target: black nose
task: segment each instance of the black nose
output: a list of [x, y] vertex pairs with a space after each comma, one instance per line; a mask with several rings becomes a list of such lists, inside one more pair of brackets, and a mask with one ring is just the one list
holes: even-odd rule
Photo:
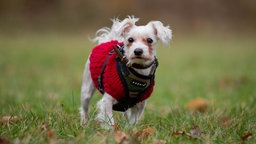
[[141, 56], [143, 54], [143, 50], [141, 48], [137, 48], [134, 50], [134, 54], [137, 56]]

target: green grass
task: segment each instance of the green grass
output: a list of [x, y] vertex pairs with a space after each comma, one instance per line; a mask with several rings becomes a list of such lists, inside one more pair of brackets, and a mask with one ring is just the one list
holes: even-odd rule
[[[130, 143], [153, 143], [161, 140], [167, 143], [255, 143], [256, 138], [256, 42], [252, 37], [218, 36], [211, 36], [199, 35], [195, 37], [186, 37], [180, 36], [174, 37], [170, 48], [158, 47], [158, 56], [160, 64], [156, 76], [156, 86], [153, 94], [148, 103], [142, 119], [136, 126], [126, 126], [125, 120], [119, 113], [115, 113], [116, 122], [120, 130], [128, 134]], [[90, 120], [85, 128], [80, 127], [79, 122], [80, 90], [82, 74], [85, 62], [93, 44], [87, 40], [87, 36], [57, 35], [45, 34], [41, 35], [9, 36], [0, 36], [0, 118], [7, 116], [17, 116], [18, 120], [8, 122], [1, 120], [0, 127], [0, 136], [11, 142], [32, 143], [115, 143], [114, 132], [101, 129], [93, 120], [96, 111], [95, 107], [96, 101], [101, 97], [98, 93], [93, 97]], [[188, 110], [186, 104], [198, 97], [208, 100], [210, 104], [204, 113]], [[174, 131], [183, 131], [189, 133], [192, 126], [198, 126], [203, 133], [197, 138], [191, 138], [183, 134], [174, 135]], [[155, 130], [142, 141], [134, 136], [135, 131], [141, 131], [149, 127]], [[242, 139], [248, 132], [252, 134], [251, 138]], [[227, 123], [223, 122], [225, 118]], [[42, 123], [46, 122], [47, 126]]]

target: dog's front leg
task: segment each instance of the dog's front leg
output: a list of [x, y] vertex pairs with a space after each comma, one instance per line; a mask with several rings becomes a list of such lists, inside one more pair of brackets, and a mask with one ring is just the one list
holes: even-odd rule
[[82, 126], [86, 124], [87, 122], [89, 107], [90, 100], [95, 90], [95, 87], [93, 81], [91, 77], [90, 69], [89, 68], [90, 62], [89, 58], [86, 63], [83, 75], [83, 78], [81, 90], [81, 104], [82, 104], [80, 108], [80, 112], [81, 118], [80, 123]]
[[105, 93], [100, 101], [99, 100], [97, 104], [98, 112], [98, 113], [95, 119], [96, 121], [100, 122], [100, 123], [102, 127], [102, 128], [109, 129], [114, 125], [114, 121], [113, 117], [112, 108], [114, 100], [112, 96], [106, 93]]
[[141, 117], [143, 113], [144, 109], [146, 105], [146, 100], [145, 100], [141, 102], [136, 104], [135, 106], [129, 109], [125, 112], [125, 116], [129, 122], [129, 124], [136, 124], [138, 120], [140, 120]]

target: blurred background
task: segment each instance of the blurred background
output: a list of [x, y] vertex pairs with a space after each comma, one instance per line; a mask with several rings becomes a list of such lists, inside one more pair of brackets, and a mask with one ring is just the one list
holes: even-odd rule
[[157, 71], [157, 85], [148, 108], [158, 105], [163, 107], [157, 109], [161, 112], [171, 106], [178, 107], [197, 97], [201, 97], [214, 101], [221, 106], [226, 106], [227, 101], [232, 105], [238, 101], [246, 103], [255, 101], [256, 65], [255, 66], [256, 48], [255, 34], [256, 30], [256, 0], [192, 0], [188, 1], [176, 0], [131, 0], [127, 1], [113, 0], [0, 0], [0, 92], [2, 109], [3, 113], [8, 113], [10, 105], [16, 106], [25, 103], [34, 107], [40, 107], [36, 102], [45, 103], [54, 107], [56, 102], [68, 109], [77, 112], [80, 102], [80, 89], [84, 64], [94, 44], [88, 39], [94, 37], [95, 32], [102, 27], [111, 27], [112, 23], [110, 19], [115, 18], [123, 19], [129, 15], [133, 15], [140, 18], [139, 25], [143, 25], [152, 20], [159, 20], [173, 29], [173, 38], [170, 44], [171, 49], [161, 47], [157, 51], [160, 65]]
[[187, 34], [197, 32], [219, 32], [223, 33], [227, 32], [238, 33], [254, 33], [256, 28], [256, 0], [193, 0], [189, 1], [169, 0], [160, 0], [156, 1], [152, 0], [131, 0], [127, 1], [111, 0], [106, 1], [102, 0], [92, 1], [94, 0], [10, 0], [0, 0], [0, 33], [11, 34], [9, 33], [40, 32], [49, 32], [90, 33], [104, 26], [110, 26], [112, 22], [108, 19], [119, 17], [118, 18], [122, 19], [128, 15], [134, 15], [137, 17], [141, 18], [139, 24], [144, 24], [151, 20], [159, 20], [171, 26], [174, 31], [175, 35], [183, 32]]
[[[170, 127], [181, 129], [197, 124], [200, 128], [209, 121], [215, 122], [209, 125], [211, 129], [209, 138], [215, 141], [218, 136], [222, 139], [231, 141], [221, 143], [239, 143], [239, 134], [251, 132], [253, 142], [255, 133], [256, 74], [256, 0], [131, 0], [127, 1], [117, 0], [0, 0], [0, 116], [16, 116], [22, 119], [20, 124], [13, 124], [14, 127], [0, 123], [0, 136], [5, 136], [12, 140], [18, 137], [25, 140], [20, 143], [27, 143], [30, 138], [35, 138], [35, 143], [45, 143], [38, 125], [42, 121], [48, 121], [56, 131], [57, 138], [68, 140], [77, 139], [74, 143], [86, 137], [98, 138], [89, 128], [85, 136], [80, 137], [85, 131], [79, 127], [80, 90], [85, 62], [95, 44], [89, 40], [94, 37], [96, 31], [103, 27], [111, 27], [112, 23], [110, 19], [115, 18], [123, 19], [129, 15], [133, 15], [139, 18], [138, 25], [143, 25], [152, 20], [160, 20], [165, 25], [169, 25], [173, 31], [173, 38], [169, 46], [158, 45], [157, 54], [160, 63], [156, 73], [156, 85], [153, 93], [147, 104], [144, 117], [145, 122], [152, 120], [154, 124], [163, 123], [157, 119], [159, 115], [172, 120], [166, 130], [170, 133]], [[187, 112], [189, 102], [199, 97], [206, 101], [206, 116], [202, 119], [193, 113], [189, 114]], [[222, 131], [223, 125], [218, 124], [222, 116], [233, 124], [229, 131]], [[92, 107], [101, 97], [98, 92], [92, 100]], [[160, 132], [155, 134], [164, 134], [162, 127]], [[94, 109], [90, 110], [95, 114]], [[33, 124], [29, 121], [33, 119]], [[237, 134], [234, 129], [238, 130]]]

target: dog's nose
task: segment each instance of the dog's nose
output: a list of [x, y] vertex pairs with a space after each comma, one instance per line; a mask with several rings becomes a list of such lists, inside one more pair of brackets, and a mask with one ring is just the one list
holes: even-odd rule
[[143, 54], [143, 50], [141, 48], [137, 48], [134, 50], [134, 54], [137, 56], [141, 56]]

